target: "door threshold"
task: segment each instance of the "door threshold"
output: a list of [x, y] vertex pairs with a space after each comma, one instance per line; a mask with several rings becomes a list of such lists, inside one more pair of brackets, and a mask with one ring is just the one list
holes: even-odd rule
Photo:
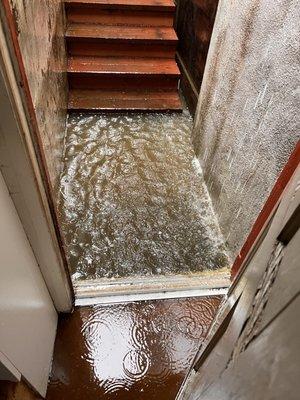
[[119, 303], [135, 301], [188, 297], [195, 297], [226, 294], [230, 283], [230, 274], [228, 269], [223, 269], [219, 271], [211, 271], [199, 274], [163, 276], [157, 277], [139, 277], [125, 278], [109, 279], [89, 280], [74, 282], [75, 298], [75, 306], [85, 306], [99, 304]]

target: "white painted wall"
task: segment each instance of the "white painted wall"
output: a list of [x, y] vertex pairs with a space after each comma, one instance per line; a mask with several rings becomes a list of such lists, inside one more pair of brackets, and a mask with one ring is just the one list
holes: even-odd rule
[[0, 350], [31, 385], [43, 396], [46, 392], [48, 377], [51, 363], [57, 323], [57, 314], [38, 265], [4, 181], [0, 173]]

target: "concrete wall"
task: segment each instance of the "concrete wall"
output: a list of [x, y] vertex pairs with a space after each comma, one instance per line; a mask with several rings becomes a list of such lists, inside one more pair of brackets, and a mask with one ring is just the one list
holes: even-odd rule
[[10, 0], [17, 27], [18, 37], [24, 64], [37, 117], [39, 128], [52, 186], [55, 187], [62, 167], [62, 153], [65, 128], [67, 104], [66, 57], [64, 41], [64, 23], [63, 2], [59, 0], [47, 0], [43, 1], [37, 0], [26, 1], [20, 0]]
[[220, 0], [209, 52], [197, 110], [193, 137], [196, 153], [202, 161], [205, 177], [222, 230], [233, 256], [236, 255], [242, 245], [279, 174], [299, 138], [299, 82], [299, 61], [300, 9], [298, 0], [245, 0], [237, 1]]

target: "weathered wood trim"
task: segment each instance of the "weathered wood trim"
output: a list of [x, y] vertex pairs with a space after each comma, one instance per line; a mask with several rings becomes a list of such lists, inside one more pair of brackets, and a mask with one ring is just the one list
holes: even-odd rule
[[[299, 279], [295, 274], [298, 266], [299, 230], [286, 247], [276, 239], [289, 223], [291, 217], [299, 205], [300, 197], [299, 191], [300, 175], [300, 164], [292, 175], [280, 198], [280, 202], [267, 226], [267, 231], [264, 238], [251, 254], [251, 260], [247, 260], [248, 264], [239, 275], [239, 279], [234, 281], [234, 288], [223, 301], [198, 355], [175, 400], [206, 398], [230, 399], [235, 392], [231, 388], [234, 379], [244, 395], [248, 389], [250, 398], [256, 390], [252, 376], [245, 376], [244, 372], [251, 365], [255, 365], [256, 371], [261, 371], [262, 377], [257, 374], [256, 379], [260, 378], [260, 391], [264, 390], [264, 382], [276, 382], [273, 371], [280, 372], [280, 376], [286, 372], [278, 369], [278, 365], [283, 366], [285, 360], [291, 371], [297, 371], [297, 359], [295, 351], [298, 345], [297, 323], [293, 324], [294, 330], [291, 336], [291, 324], [286, 321], [282, 324], [286, 329], [285, 340], [290, 340], [294, 347], [289, 354], [289, 360], [285, 359], [284, 345], [289, 349], [289, 342], [282, 341], [280, 349], [273, 344], [276, 356], [272, 360], [273, 354], [269, 349], [261, 356], [261, 350], [266, 348], [266, 342], [279, 337], [279, 329], [270, 337], [270, 330], [276, 324], [299, 297]], [[297, 373], [293, 373], [293, 377], [289, 382], [289, 371], [278, 386], [281, 391], [284, 380], [288, 383], [286, 393], [290, 391], [288, 384], [292, 389]], [[266, 340], [259, 352], [255, 354], [255, 347], [262, 340]], [[245, 360], [249, 352], [253, 354], [252, 364]], [[289, 321], [293, 322], [298, 319], [292, 318], [298, 303], [289, 317]], [[274, 385], [267, 385], [267, 394], [272, 389], [274, 394]], [[266, 355], [270, 359], [260, 368]], [[273, 370], [267, 367], [274, 361], [274, 366]], [[243, 370], [239, 369], [241, 359], [243, 364]], [[229, 315], [229, 324], [225, 319]], [[222, 327], [225, 321], [225, 333]], [[282, 347], [281, 356], [277, 358]], [[231, 311], [236, 304], [236, 310]], [[232, 314], [231, 319], [229, 314], [230, 310]], [[298, 393], [295, 388], [294, 393]]]
[[300, 205], [298, 205], [298, 206], [291, 216], [281, 232], [278, 237], [278, 240], [284, 244], [286, 247], [291, 240], [294, 236], [298, 230], [300, 226]]
[[190, 113], [194, 116], [196, 111], [198, 100], [199, 94], [194, 83], [193, 79], [186, 66], [182, 58], [178, 52], [176, 54], [176, 59], [181, 73], [180, 86], [183, 95], [189, 109]]

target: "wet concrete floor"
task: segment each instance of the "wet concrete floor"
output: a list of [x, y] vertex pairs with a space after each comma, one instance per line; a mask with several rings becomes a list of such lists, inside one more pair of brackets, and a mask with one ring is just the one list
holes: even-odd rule
[[76, 308], [73, 314], [60, 317], [55, 347], [53, 367], [46, 400], [110, 400], [114, 399], [125, 400], [174, 400], [186, 373], [212, 321], [221, 300], [220, 296], [210, 297], [147, 301]]
[[65, 148], [64, 169], [61, 177], [59, 211], [68, 257], [74, 280], [183, 274], [200, 273], [205, 270], [215, 270], [228, 265], [225, 248], [204, 182], [199, 162], [195, 157], [191, 141], [192, 120], [188, 112], [182, 114], [162, 113], [125, 115], [94, 115], [74, 114], [69, 117]]

